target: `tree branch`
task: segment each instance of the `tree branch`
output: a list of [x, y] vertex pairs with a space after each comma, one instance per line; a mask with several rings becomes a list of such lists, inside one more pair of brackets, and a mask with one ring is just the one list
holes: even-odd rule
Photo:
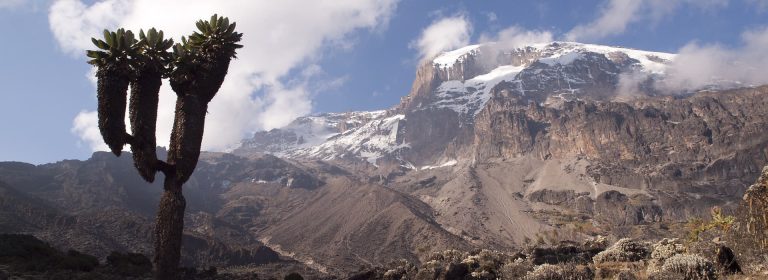
[[163, 173], [166, 177], [175, 175], [175, 165], [172, 165], [165, 162], [161, 160], [157, 160], [155, 165], [157, 170]]
[[136, 138], [132, 135], [128, 133], [126, 133], [123, 138], [124, 138], [125, 142], [126, 143], [130, 145], [135, 147], [138, 143], [136, 143]]

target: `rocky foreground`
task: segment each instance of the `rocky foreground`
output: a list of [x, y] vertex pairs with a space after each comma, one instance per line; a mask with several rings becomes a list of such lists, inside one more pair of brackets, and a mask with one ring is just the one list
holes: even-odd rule
[[590, 239], [580, 244], [569, 242], [551, 245], [543, 244], [532, 245], [514, 254], [483, 250], [468, 253], [452, 250], [434, 253], [419, 266], [403, 261], [384, 268], [371, 270], [349, 278], [358, 280], [369, 279], [523, 279], [534, 280], [557, 279], [724, 279], [766, 279], [768, 275], [768, 256], [765, 249], [768, 244], [767, 218], [768, 210], [768, 165], [758, 180], [746, 192], [735, 217], [723, 215], [719, 208], [714, 208], [710, 221], [689, 222], [688, 235], [685, 239], [665, 238], [656, 242], [642, 242], [626, 238], [621, 239], [609, 246], [606, 238], [601, 237]]
[[[768, 218], [768, 165], [758, 180], [746, 192], [735, 217], [723, 215], [719, 208], [714, 208], [710, 221], [689, 222], [688, 236], [684, 239], [667, 237], [657, 242], [639, 241], [628, 238], [620, 239], [609, 246], [608, 238], [598, 236], [581, 243], [571, 242], [547, 244], [541, 239], [514, 254], [484, 249], [467, 252], [452, 250], [433, 252], [418, 265], [403, 259], [383, 268], [369, 269], [345, 278], [350, 280], [389, 279], [517, 279], [537, 280], [558, 279], [763, 279], [768, 276], [768, 260], [765, 253], [768, 245]], [[148, 258], [141, 254], [112, 252], [102, 264], [98, 258], [72, 250], [64, 253], [30, 235], [0, 234], [0, 279], [151, 279], [152, 265]], [[301, 270], [308, 279], [339, 279], [307, 270], [298, 264], [293, 266], [230, 267], [220, 270], [212, 266], [205, 269], [182, 268], [185, 279], [305, 279], [295, 270]]]

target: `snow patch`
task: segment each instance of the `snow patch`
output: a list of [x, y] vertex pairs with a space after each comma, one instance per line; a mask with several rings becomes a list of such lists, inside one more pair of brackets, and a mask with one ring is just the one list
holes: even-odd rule
[[457, 160], [453, 159], [442, 164], [435, 166], [429, 165], [418, 168], [418, 170], [429, 170], [433, 169], [446, 167], [455, 166], [458, 162]]
[[550, 57], [542, 58], [538, 60], [541, 63], [547, 64], [551, 66], [560, 65], [565, 65], [573, 63], [576, 60], [580, 59], [584, 57], [584, 53], [574, 52], [569, 52], [567, 53], [560, 53], [556, 55]]
[[474, 117], [485, 105], [491, 96], [491, 89], [499, 83], [503, 81], [514, 81], [516, 76], [526, 67], [522, 66], [503, 65], [496, 68], [486, 74], [480, 75], [463, 82], [454, 80], [443, 82], [437, 89], [436, 95], [439, 99], [432, 103], [432, 107], [439, 108], [449, 108], [461, 114]]
[[410, 146], [406, 143], [399, 143], [398, 134], [400, 122], [405, 120], [405, 116], [400, 114], [380, 119], [375, 119], [357, 128], [345, 132], [331, 138], [321, 144], [311, 147], [293, 150], [288, 152], [288, 156], [296, 157], [301, 156], [330, 160], [350, 155], [362, 158], [375, 165], [376, 161], [385, 155], [400, 149], [408, 148]]
[[441, 68], [447, 68], [452, 67], [455, 63], [463, 61], [467, 55], [475, 54], [479, 49], [481, 45], [471, 45], [456, 50], [445, 52], [440, 55], [433, 60], [434, 64]]

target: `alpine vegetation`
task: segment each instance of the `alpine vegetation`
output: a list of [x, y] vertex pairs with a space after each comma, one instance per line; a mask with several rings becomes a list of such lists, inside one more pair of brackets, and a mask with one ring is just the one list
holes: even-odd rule
[[139, 46], [132, 32], [120, 28], [115, 33], [104, 29], [104, 41], [92, 37], [92, 41], [100, 50], [87, 50], [87, 56], [92, 59], [87, 62], [97, 67], [96, 77], [97, 77], [98, 121], [99, 129], [104, 140], [114, 154], [119, 156], [125, 143], [126, 132], [124, 120], [128, 86], [132, 75], [132, 61], [136, 56]]
[[[236, 24], [215, 14], [208, 20], [201, 20], [196, 23], [198, 31], [174, 45], [172, 40], [164, 38], [163, 32], [152, 28], [146, 33], [141, 29], [138, 41], [130, 30], [119, 29], [115, 32], [104, 30], [104, 40], [91, 39], [99, 50], [87, 51], [89, 63], [97, 67], [98, 89], [98, 114], [100, 134], [115, 155], [120, 156], [124, 144], [130, 144], [135, 166], [144, 181], [153, 182], [156, 171], [165, 174], [164, 192], [161, 198], [155, 226], [155, 279], [177, 279], [180, 256], [183, 220], [186, 203], [181, 187], [192, 175], [199, 158], [208, 104], [217, 93], [226, 76], [231, 59], [235, 58], [242, 34], [235, 31]], [[161, 80], [169, 77], [171, 86], [177, 96], [175, 115], [167, 161], [157, 160], [155, 131]], [[125, 114], [128, 85], [131, 87], [129, 115], [132, 135], [127, 133], [125, 127]], [[167, 50], [173, 46], [173, 53]]]

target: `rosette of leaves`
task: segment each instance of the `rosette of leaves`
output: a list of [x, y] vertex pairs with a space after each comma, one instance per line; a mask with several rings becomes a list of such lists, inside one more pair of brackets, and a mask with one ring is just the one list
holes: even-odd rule
[[132, 59], [136, 52], [138, 47], [137, 41], [131, 31], [127, 31], [121, 28], [114, 32], [104, 30], [104, 39], [91, 39], [97, 50], [88, 50], [86, 54], [90, 59], [88, 63], [97, 67], [97, 89], [99, 129], [104, 141], [115, 155], [120, 156], [123, 147], [126, 143], [125, 114], [128, 85], [131, 79]]
[[173, 130], [169, 150], [169, 164], [175, 165], [177, 178], [181, 183], [186, 182], [196, 166], [199, 156], [203, 133], [204, 122], [208, 104], [218, 91], [226, 76], [231, 59], [236, 58], [236, 50], [243, 46], [237, 43], [242, 39], [242, 33], [235, 32], [236, 24], [230, 23], [228, 18], [214, 15], [207, 21], [200, 20], [196, 23], [198, 30], [187, 38], [182, 38], [182, 44], [175, 44], [172, 64], [173, 70], [170, 74], [170, 84], [178, 96], [177, 100]]
[[173, 39], [164, 39], [163, 31], [158, 31], [153, 27], [145, 34], [142, 29], [139, 34], [138, 50], [135, 55], [133, 61], [134, 74], [130, 84], [131, 88], [129, 108], [129, 117], [133, 139], [131, 146], [134, 164], [142, 178], [149, 182], [153, 182], [157, 171], [156, 140], [156, 129], [159, 93], [163, 78], [168, 72], [168, 66], [171, 60], [171, 53], [166, 51], [173, 46]]

